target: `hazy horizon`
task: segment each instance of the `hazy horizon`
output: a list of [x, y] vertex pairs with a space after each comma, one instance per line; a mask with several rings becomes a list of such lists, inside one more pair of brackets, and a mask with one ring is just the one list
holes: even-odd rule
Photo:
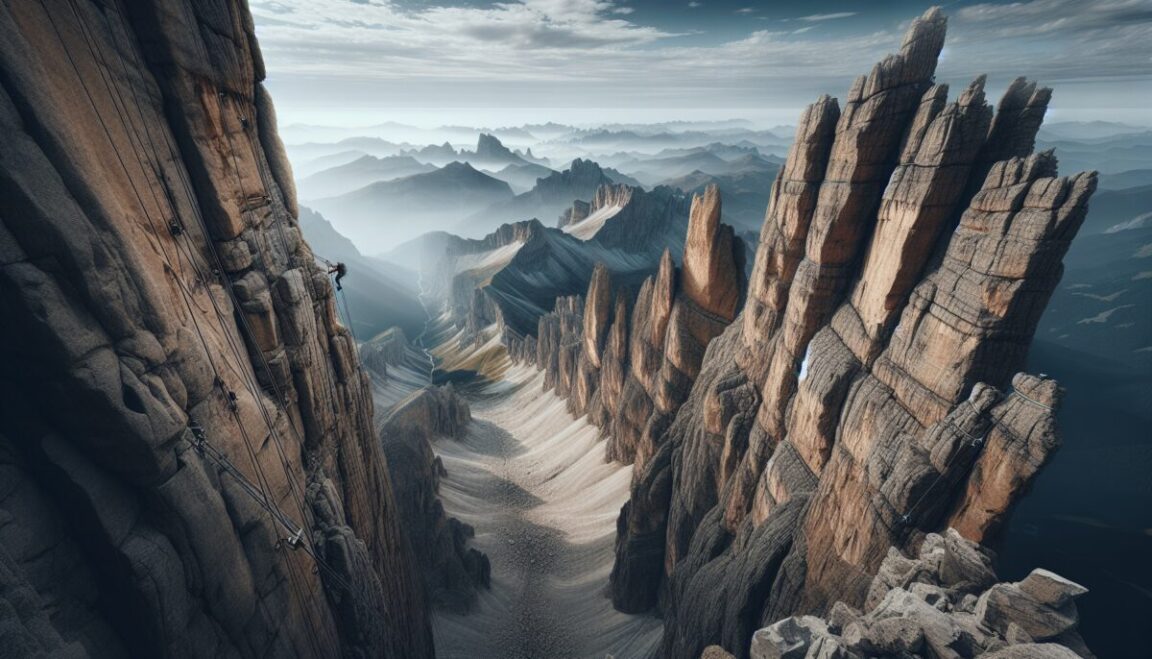
[[799, 7], [715, 0], [660, 2], [652, 0], [515, 0], [510, 2], [397, 0], [252, 0], [252, 10], [281, 124], [369, 125], [386, 121], [440, 125], [511, 126], [527, 123], [647, 122], [691, 118], [747, 118], [762, 126], [794, 123], [803, 107], [824, 93], [843, 98], [863, 62], [873, 62], [896, 50], [907, 23], [938, 3], [949, 19], [949, 43], [942, 54], [936, 80], [952, 85], [953, 95], [978, 75], [988, 74], [987, 95], [994, 102], [1013, 79], [1021, 75], [1055, 89], [1047, 121], [1113, 121], [1152, 126], [1147, 108], [1152, 96], [1152, 7], [1134, 0], [1001, 2], [889, 0], [865, 4], [852, 0], [812, 0]]

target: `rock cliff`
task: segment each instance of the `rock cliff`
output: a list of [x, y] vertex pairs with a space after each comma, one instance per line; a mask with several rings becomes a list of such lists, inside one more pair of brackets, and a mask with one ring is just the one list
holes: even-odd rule
[[387, 465], [372, 426], [372, 403], [351, 334], [338, 323], [332, 287], [300, 236], [292, 177], [279, 140], [251, 18], [240, 0], [87, 3], [10, 2], [0, 9], [0, 316], [0, 601], [0, 647], [16, 655], [105, 656], [432, 656], [427, 606], [408, 541], [401, 531]]
[[[705, 346], [735, 318], [744, 290], [743, 252], [731, 228], [719, 222], [721, 203], [718, 191], [712, 188], [692, 200], [681, 269], [676, 267], [670, 251], [665, 250], [654, 274], [646, 278], [635, 293], [625, 286], [614, 286], [607, 266], [596, 266], [585, 295], [558, 298], [553, 311], [539, 318], [536, 335], [521, 339], [510, 335], [506, 340], [513, 360], [534, 363], [545, 371], [545, 384], [567, 399], [572, 414], [586, 414], [608, 436], [607, 457], [640, 466], [655, 452], [657, 440], [684, 399], [701, 366]], [[608, 187], [598, 198], [613, 193]]]
[[440, 480], [445, 473], [442, 461], [433, 452], [431, 441], [437, 437], [460, 438], [472, 417], [467, 404], [450, 385], [419, 390], [396, 405], [384, 420], [380, 434], [392, 476], [393, 491], [405, 531], [413, 547], [418, 547], [415, 557], [423, 575], [432, 604], [457, 613], [466, 613], [475, 602], [478, 589], [488, 587], [490, 580], [490, 566], [487, 556], [465, 544], [475, 534], [472, 527], [446, 515], [438, 495]]
[[[610, 594], [617, 608], [631, 613], [657, 608], [666, 620], [662, 657], [697, 657], [711, 643], [744, 658], [756, 629], [795, 615], [828, 615], [834, 604], [864, 608], [871, 584], [892, 550], [915, 556], [945, 527], [971, 542], [993, 544], [1014, 504], [1060, 442], [1054, 419], [1062, 393], [1055, 381], [1021, 372], [1039, 317], [1062, 274], [1062, 259], [1083, 218], [1097, 179], [1094, 172], [1059, 178], [1053, 152], [1031, 153], [1051, 91], [1020, 79], [1012, 83], [994, 112], [979, 77], [950, 102], [948, 88], [933, 81], [947, 21], [936, 8], [913, 22], [900, 49], [854, 83], [843, 104], [824, 96], [804, 111], [786, 163], [776, 178], [747, 288], [741, 284], [731, 233], [718, 224], [719, 198], [711, 190], [695, 200], [681, 269], [666, 257], [633, 297], [597, 272], [583, 298], [562, 298], [530, 338], [508, 337], [512, 358], [533, 361], [548, 373], [546, 383], [605, 431], [607, 458], [635, 463], [630, 501], [621, 510]], [[1086, 653], [1071, 624], [1058, 633], [1033, 637]]]
[[993, 119], [978, 79], [951, 102], [932, 78], [945, 33], [945, 18], [934, 9], [913, 23], [899, 54], [887, 58], [853, 85], [844, 108], [825, 97], [807, 109], [786, 164], [777, 180], [761, 236], [743, 316], [710, 345], [704, 368], [661, 446], [670, 454], [638, 477], [626, 519], [641, 530], [621, 538], [618, 565], [637, 562], [632, 537], [662, 538], [663, 571], [656, 579], [615, 582], [616, 596], [660, 598], [667, 622], [664, 649], [668, 656], [694, 656], [713, 641], [741, 655], [753, 628], [796, 613], [825, 613], [837, 599], [858, 607], [890, 547], [915, 548], [929, 531], [952, 525], [968, 539], [988, 543], [1058, 441], [1054, 421], [1060, 390], [1053, 381], [1019, 373], [1038, 318], [1061, 274], [1060, 261], [1082, 219], [1096, 179], [1091, 173], [1057, 179], [1053, 154], [1029, 154], [1048, 91], [1017, 83], [1010, 88]]

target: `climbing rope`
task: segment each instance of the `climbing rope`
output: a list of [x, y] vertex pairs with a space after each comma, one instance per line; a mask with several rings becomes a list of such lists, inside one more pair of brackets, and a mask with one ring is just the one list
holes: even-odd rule
[[344, 310], [344, 315], [348, 322], [347, 326], [353, 338], [353, 342], [354, 350], [358, 350], [358, 342], [353, 325], [353, 322], [346, 296], [342, 288], [337, 290], [337, 292]]
[[[193, 421], [188, 427], [193, 437], [192, 445], [197, 452], [233, 478], [241, 488], [246, 493], [282, 525], [286, 532], [282, 542], [293, 549], [300, 549], [312, 556], [311, 548], [304, 542], [305, 533], [303, 527], [283, 512], [267, 498], [265, 493], [249, 481], [242, 471], [235, 466], [224, 453], [208, 442], [206, 430]], [[337, 573], [332, 571], [329, 575], [340, 588], [350, 592], [352, 587]], [[332, 570], [322, 561], [316, 562], [327, 569]]]
[[[119, 88], [112, 84], [105, 75], [106, 59], [98, 70], [102, 80], [124, 127], [135, 156], [143, 171], [143, 161], [137, 149], [137, 143], [142, 147], [143, 143], [134, 123], [129, 118], [127, 111], [127, 104], [119, 92]], [[154, 235], [159, 235], [151, 217], [136, 186], [133, 178], [129, 172], [113, 140], [101, 114], [95, 104], [87, 85], [71, 57], [71, 52], [61, 38], [61, 42], [77, 76], [83, 87], [95, 114], [104, 129], [110, 145], [116, 153], [118, 159], [131, 185], [146, 219], [153, 230]], [[190, 300], [192, 296], [180, 278], [176, 274], [177, 270], [173, 266], [166, 250], [161, 242], [159, 246], [164, 258], [173, 274], [190, 317], [194, 325], [202, 346], [209, 357], [209, 363], [215, 373], [217, 382], [222, 382], [214, 362], [211, 360], [206, 341], [193, 312]], [[257, 472], [262, 488], [270, 489], [267, 480], [251, 446], [252, 441], [237, 413], [235, 393], [227, 391], [228, 405], [233, 414], [242, 435], [254, 468]], [[310, 617], [309, 607], [305, 605], [296, 580], [295, 570], [291, 561], [286, 561], [288, 571], [290, 591], [306, 614]], [[84, 21], [80, 19], [77, 9], [69, 1], [70, 8], [76, 20], [94, 61], [98, 61], [96, 57], [96, 47]], [[168, 225], [169, 231], [175, 238], [179, 238], [184, 233], [182, 224], [176, 218], [175, 208], [171, 204], [172, 200], [169, 193], [168, 198], [173, 216]], [[319, 650], [319, 643], [313, 628], [314, 622], [310, 620], [307, 629], [309, 636], [309, 642], [313, 647], [315, 652]], [[153, 161], [158, 161], [154, 145], [151, 141], [151, 133], [147, 129], [147, 124], [140, 109], [137, 98], [137, 110], [153, 148]], [[156, 206], [160, 206], [159, 201], [149, 179], [149, 188]], [[202, 278], [194, 261], [190, 257], [190, 263]], [[112, 31], [110, 22], [105, 14], [105, 19], [108, 24], [110, 35]], [[60, 33], [53, 20], [53, 25], [59, 39]], [[263, 500], [267, 503], [267, 495], [261, 490]], [[249, 484], [247, 490], [249, 494], [253, 494], [252, 488]], [[180, 253], [178, 247], [176, 257], [180, 262]], [[270, 516], [275, 526], [275, 518], [270, 512]], [[296, 533], [293, 537], [299, 539], [300, 535]], [[135, 142], [131, 141], [133, 137], [137, 138]], [[225, 337], [229, 336], [225, 331]]]
[[[129, 172], [126, 164], [115, 144], [109, 129], [98, 108], [84, 78], [80, 73], [75, 61], [51, 13], [47, 7], [43, 7], [63, 48], [68, 60], [82, 87], [96, 117], [101, 124], [111, 147], [116, 154], [117, 159], [127, 178], [145, 218], [152, 227], [153, 235], [159, 235], [151, 216], [135, 183], [135, 179]], [[143, 142], [134, 122], [130, 120], [127, 110], [127, 104], [116, 86], [112, 84], [106, 76], [105, 68], [107, 64], [105, 59], [102, 66], [98, 68], [101, 78], [112, 100], [114, 109], [120, 114], [121, 121], [124, 126], [138, 163], [143, 164], [143, 160], [137, 150], [137, 143], [143, 148]], [[162, 242], [159, 242], [158, 246], [164, 259], [168, 264], [169, 269], [173, 274], [183, 300], [202, 346], [208, 356], [209, 363], [217, 377], [217, 382], [222, 382], [219, 377], [219, 372], [210, 356], [212, 353], [208, 348], [207, 342], [200, 327], [195, 314], [192, 310], [191, 293], [176, 274], [178, 270], [173, 267], [171, 259]], [[237, 423], [243, 435], [253, 463], [253, 467], [257, 472], [262, 488], [270, 489], [260, 464], [251, 448], [251, 440], [248, 436], [242, 422], [239, 418], [235, 403], [236, 399], [235, 394], [229, 391], [227, 394], [229, 398], [229, 406], [236, 418]], [[268, 507], [268, 500], [264, 489], [259, 490], [259, 496], [254, 486], [244, 480], [246, 486], [242, 488], [259, 501], [263, 501], [265, 510], [276, 520], [277, 518], [283, 526], [287, 517], [276, 508], [277, 514], [273, 514]], [[177, 218], [177, 214], [170, 191], [166, 187], [165, 192], [174, 218], [169, 221], [168, 228], [174, 238], [178, 238], [184, 234], [184, 228]], [[205, 234], [205, 241], [214, 252], [214, 248], [207, 236], [207, 230], [194, 196], [183, 172], [177, 168], [185, 185], [185, 189], [194, 212], [200, 221]], [[96, 57], [96, 51], [92, 37], [87, 30], [86, 25], [79, 15], [78, 10], [68, 0], [73, 15], [76, 19], [94, 61], [98, 61]], [[151, 137], [151, 133], [140, 109], [139, 99], [135, 98], [137, 107], [137, 112], [140, 117], [153, 152], [153, 160], [158, 162], [155, 145]], [[300, 597], [298, 589], [295, 588], [294, 567], [288, 561], [290, 584], [294, 590], [294, 594], [308, 616], [309, 607], [303, 604], [303, 598]], [[320, 560], [309, 548], [308, 553], [312, 555], [317, 565], [327, 568], [334, 581], [346, 588], [347, 586], [339, 576]], [[199, 281], [205, 281], [203, 274], [190, 254], [189, 259], [190, 264], [197, 273]], [[232, 343], [230, 334], [222, 323], [225, 337], [229, 343], [234, 355], [238, 357], [236, 346]], [[295, 544], [299, 544], [303, 537], [298, 526], [296, 531], [290, 534], [290, 538], [295, 538]], [[268, 420], [266, 412], [262, 405], [258, 405], [270, 428], [273, 437], [276, 438], [275, 429]], [[160, 207], [160, 203], [156, 196], [155, 189], [151, 187], [151, 181], [149, 180], [150, 191], [156, 205]], [[310, 641], [317, 645], [318, 641], [310, 624], [308, 629], [311, 636]], [[290, 491], [294, 491], [294, 484], [288, 469], [286, 474], [289, 485]], [[219, 319], [221, 315], [213, 297], [209, 295]], [[242, 375], [244, 375], [248, 385], [252, 384], [248, 373], [242, 369]], [[108, 24], [110, 34], [114, 35], [109, 19], [105, 13], [105, 20]], [[232, 464], [230, 471], [235, 474], [241, 474]], [[177, 261], [180, 261], [179, 241], [177, 241]], [[155, 172], [159, 179], [164, 174]], [[135, 88], [130, 84], [133, 94], [135, 96]], [[214, 274], [219, 274], [220, 270], [213, 270]], [[121, 9], [120, 16], [123, 21], [123, 13]], [[220, 258], [214, 253], [218, 263]], [[137, 138], [135, 142], [131, 141], [133, 137]], [[255, 391], [249, 391], [256, 397]], [[125, 65], [125, 73], [127, 79], [127, 71]], [[173, 148], [169, 142], [170, 151]], [[120, 58], [123, 66], [123, 57]], [[167, 142], [167, 134], [164, 138]], [[244, 316], [240, 315], [242, 321]], [[286, 471], [288, 468], [285, 463]], [[314, 649], [319, 650], [318, 646]]]
[[[177, 167], [178, 175], [186, 196], [200, 227], [204, 241], [214, 259], [216, 266], [205, 265], [219, 281], [229, 296], [234, 309], [239, 309], [240, 305], [230, 284], [223, 274], [224, 268], [219, 255], [216, 251], [190, 182], [187, 178], [186, 173], [181, 167]], [[267, 411], [262, 404], [257, 403], [257, 407], [273, 441], [289, 488], [289, 493], [303, 519], [307, 520], [309, 511], [300, 492], [273, 421], [269, 417]], [[289, 428], [296, 430], [286, 410], [287, 399], [276, 386], [276, 379], [261, 351], [257, 347], [256, 351], [260, 358], [269, 382], [273, 388], [275, 403], [288, 420]], [[214, 296], [208, 296], [229, 348], [238, 363], [242, 363], [239, 348], [232, 339], [225, 315], [216, 303]], [[300, 587], [297, 582], [303, 578], [296, 573], [296, 565], [291, 561], [286, 561], [290, 585], [297, 599], [302, 602], [303, 598], [299, 594]], [[313, 629], [316, 625], [311, 607], [302, 603], [303, 611], [308, 620], [309, 641], [315, 646], [321, 645]], [[258, 385], [254, 380], [254, 375], [246, 369], [240, 369], [240, 374], [247, 388], [254, 399], [259, 400]], [[184, 247], [190, 262], [201, 280], [206, 279], [199, 266], [189, 245], [178, 241], [178, 245]], [[255, 336], [243, 313], [236, 313], [249, 337]], [[170, 141], [166, 131], [160, 131], [170, 154], [174, 154], [178, 151]], [[170, 208], [175, 216], [175, 204], [169, 188], [165, 186]], [[153, 158], [158, 160], [155, 144], [151, 139], [151, 134], [148, 130], [149, 141], [153, 154]], [[205, 61], [209, 61], [201, 43], [197, 39], [197, 44]], [[246, 435], [242, 420], [237, 417], [236, 422], [242, 433]], [[139, 113], [140, 103], [133, 86], [133, 95]], [[292, 535], [298, 545], [302, 539], [300, 533]], [[308, 551], [313, 556], [314, 566], [319, 565], [318, 558], [312, 552]], [[251, 458], [259, 470], [259, 463], [253, 454]], [[133, 55], [137, 55], [135, 49], [130, 49]], [[330, 637], [332, 632], [324, 627]], [[297, 435], [300, 446], [304, 445]], [[261, 469], [259, 475], [265, 480]], [[148, 122], [143, 122], [146, 128]], [[309, 549], [305, 543], [304, 548]]]

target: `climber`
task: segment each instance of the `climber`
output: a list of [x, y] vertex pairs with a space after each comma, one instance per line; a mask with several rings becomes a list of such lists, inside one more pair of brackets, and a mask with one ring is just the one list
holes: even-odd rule
[[345, 264], [341, 262], [337, 262], [334, 266], [330, 264], [330, 267], [327, 274], [336, 274], [335, 280], [336, 290], [342, 290], [341, 282], [342, 278], [346, 275], [347, 271]]

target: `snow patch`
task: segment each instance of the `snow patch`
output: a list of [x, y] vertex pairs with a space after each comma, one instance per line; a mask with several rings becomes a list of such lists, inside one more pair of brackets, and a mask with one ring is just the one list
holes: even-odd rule
[[563, 231], [583, 240], [588, 240], [595, 236], [608, 220], [618, 214], [623, 207], [619, 205], [614, 205], [601, 208], [591, 214], [580, 222], [563, 227]]
[[486, 252], [458, 256], [455, 261], [455, 273], [471, 272], [480, 272], [485, 273], [497, 271], [506, 266], [524, 245], [524, 241], [520, 240]]

